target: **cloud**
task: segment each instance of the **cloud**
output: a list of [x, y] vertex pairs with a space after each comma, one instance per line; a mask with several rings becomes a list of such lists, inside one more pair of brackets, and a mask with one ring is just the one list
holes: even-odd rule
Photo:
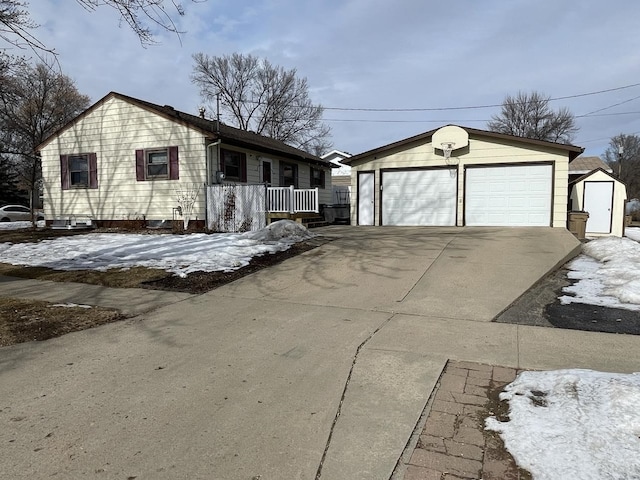
[[[256, 54], [286, 68], [296, 68], [300, 76], [307, 77], [315, 100], [327, 107], [384, 108], [425, 108], [500, 104], [506, 94], [536, 90], [554, 97], [590, 92], [636, 83], [640, 77], [640, 41], [635, 23], [640, 13], [640, 4], [632, 0], [616, 1], [616, 7], [594, 0], [566, 3], [553, 0], [504, 2], [496, 0], [473, 2], [457, 0], [446, 2], [359, 0], [304, 2], [293, 0], [270, 0], [233, 3], [222, 0], [185, 3], [186, 15], [177, 19], [178, 28], [186, 30], [181, 43], [170, 33], [158, 31], [159, 45], [144, 49], [126, 25], [119, 28], [117, 14], [103, 7], [90, 14], [74, 1], [38, 0], [38, 8], [31, 8], [34, 19], [42, 25], [36, 32], [42, 41], [58, 50], [63, 71], [76, 80], [79, 89], [96, 100], [112, 90], [195, 113], [200, 102], [196, 87], [191, 84], [192, 54], [198, 52], [217, 55], [239, 52]], [[452, 122], [484, 129], [487, 120], [500, 109], [407, 113], [361, 112], [326, 110], [336, 148], [356, 153]], [[574, 143], [587, 147], [587, 154], [601, 154], [611, 136], [621, 133], [640, 133], [640, 115], [611, 115], [577, 118], [580, 131]], [[640, 95], [640, 87], [626, 90], [553, 102], [553, 106], [566, 106], [578, 116]], [[640, 99], [602, 112], [607, 114], [640, 110]]]

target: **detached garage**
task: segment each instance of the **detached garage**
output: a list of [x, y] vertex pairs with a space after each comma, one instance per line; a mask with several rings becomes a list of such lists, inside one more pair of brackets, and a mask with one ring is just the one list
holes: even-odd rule
[[[345, 161], [352, 166], [352, 223], [361, 225], [437, 226], [549, 226], [565, 228], [567, 219], [568, 163], [584, 151], [580, 147], [530, 139], [452, 125], [443, 127], [353, 156]], [[358, 185], [367, 186], [359, 190]]]

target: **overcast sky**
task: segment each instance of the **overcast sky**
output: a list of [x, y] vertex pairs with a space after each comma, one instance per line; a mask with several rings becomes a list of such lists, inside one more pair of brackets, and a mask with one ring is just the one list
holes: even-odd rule
[[[251, 1], [210, 0], [194, 2], [183, 0], [187, 15], [177, 18], [178, 27], [187, 32], [179, 38], [167, 32], [157, 32], [158, 45], [144, 48], [126, 25], [120, 26], [117, 14], [104, 6], [91, 14], [73, 0], [30, 0], [30, 13], [40, 26], [35, 32], [38, 38], [58, 52], [62, 71], [74, 79], [79, 90], [96, 102], [111, 90], [195, 114], [201, 104], [197, 88], [190, 81], [193, 52], [220, 55], [237, 52], [257, 55], [286, 68], [296, 68], [299, 76], [308, 78], [313, 101], [323, 105], [335, 148], [355, 154], [451, 123], [481, 129], [500, 107], [445, 110], [430, 109], [499, 105], [507, 94], [536, 90], [554, 98], [573, 96], [614, 89], [618, 90], [552, 101], [553, 108], [567, 106], [576, 116], [580, 129], [573, 143], [586, 149], [585, 155], [601, 155], [614, 134], [640, 134], [640, 85], [620, 89], [640, 82], [640, 3], [636, 0], [451, 0], [444, 2], [421, 0], [271, 0]], [[418, 112], [374, 112], [348, 109], [426, 109]]]

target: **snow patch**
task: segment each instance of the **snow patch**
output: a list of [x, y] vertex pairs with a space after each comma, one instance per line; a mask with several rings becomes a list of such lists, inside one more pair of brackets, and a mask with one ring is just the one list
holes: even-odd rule
[[304, 226], [291, 221], [275, 222], [261, 231], [239, 234], [199, 234], [183, 235], [159, 234], [95, 233], [45, 240], [38, 243], [0, 243], [0, 255], [2, 262], [15, 265], [40, 266], [58, 270], [90, 270], [105, 271], [111, 269], [129, 269], [137, 266], [161, 269], [182, 277], [194, 272], [233, 271], [249, 264], [253, 257], [287, 250], [293, 244], [313, 237]]
[[609, 237], [604, 237], [587, 242], [583, 247], [583, 253], [567, 265], [570, 270], [568, 277], [578, 281], [573, 285], [563, 288], [563, 292], [569, 294], [559, 297], [562, 304], [580, 303], [640, 311], [640, 243], [627, 238]]
[[486, 418], [486, 429], [498, 432], [519, 466], [529, 471], [536, 480], [544, 480], [572, 478], [584, 480], [621, 479], [640, 478], [640, 374], [613, 374], [587, 370], [574, 369], [542, 372], [522, 372], [501, 394], [499, 399], [509, 401], [509, 421], [501, 422], [494, 417]]

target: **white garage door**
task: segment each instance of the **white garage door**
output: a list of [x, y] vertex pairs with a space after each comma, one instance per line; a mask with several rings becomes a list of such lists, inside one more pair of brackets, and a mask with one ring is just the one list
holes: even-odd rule
[[382, 225], [410, 226], [455, 226], [457, 170], [453, 169], [444, 169], [392, 171], [382, 171]]
[[549, 226], [551, 222], [552, 176], [552, 165], [524, 165], [520, 166], [471, 167], [466, 170], [465, 189], [465, 224], [469, 226]]

